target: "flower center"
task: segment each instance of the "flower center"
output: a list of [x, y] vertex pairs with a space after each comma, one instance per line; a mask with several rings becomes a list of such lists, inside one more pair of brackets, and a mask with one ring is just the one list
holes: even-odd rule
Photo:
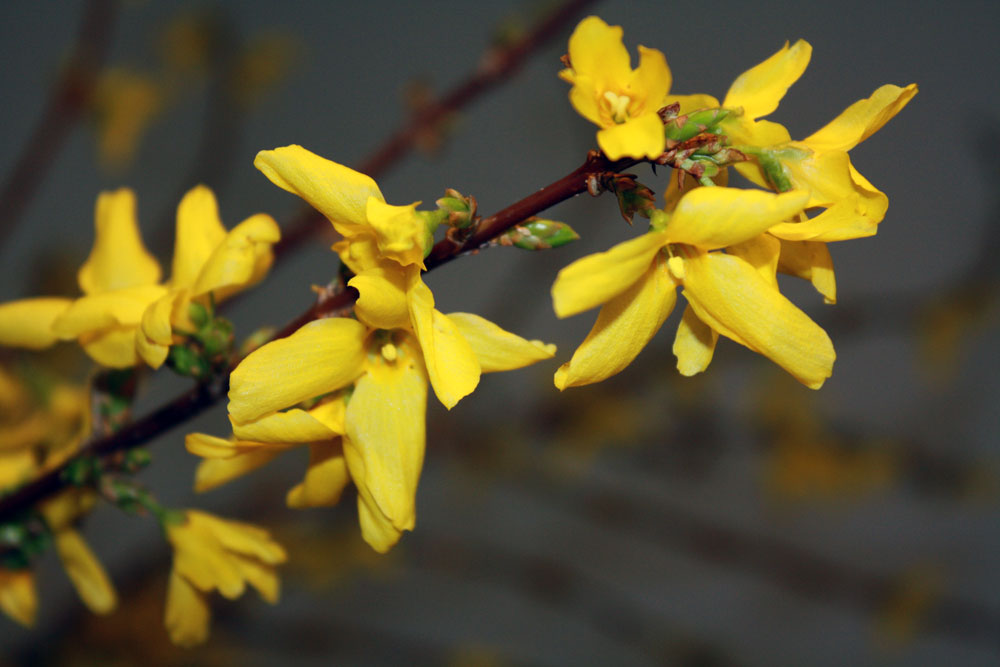
[[390, 342], [386, 342], [380, 349], [380, 353], [384, 360], [390, 363], [394, 362], [398, 357], [398, 352], [396, 346]]
[[603, 98], [608, 104], [612, 120], [617, 124], [623, 124], [629, 117], [628, 110], [628, 106], [631, 101], [631, 97], [624, 95], [619, 95], [611, 91], [604, 91]]

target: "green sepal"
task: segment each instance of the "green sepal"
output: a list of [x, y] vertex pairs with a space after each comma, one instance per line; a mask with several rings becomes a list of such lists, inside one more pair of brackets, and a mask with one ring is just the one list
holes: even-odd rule
[[211, 371], [211, 366], [200, 354], [187, 345], [182, 344], [171, 346], [168, 353], [167, 364], [176, 372], [181, 375], [193, 377], [199, 379], [207, 377]]
[[96, 480], [100, 478], [102, 471], [102, 466], [100, 458], [95, 456], [90, 456], [71, 460], [65, 467], [60, 474], [63, 480], [75, 486], [79, 487], [92, 485]]
[[513, 227], [500, 236], [497, 241], [498, 245], [513, 246], [528, 250], [541, 250], [559, 247], [579, 239], [579, 235], [566, 223], [532, 217]]
[[211, 315], [208, 309], [203, 305], [195, 301], [190, 301], [188, 308], [188, 317], [199, 329], [207, 325], [211, 319]]
[[434, 235], [438, 227], [449, 219], [449, 212], [445, 210], [439, 209], [432, 211], [415, 211], [416, 215], [423, 220], [425, 228], [425, 233], [423, 241], [423, 256], [426, 258], [432, 250], [434, 243]]
[[734, 114], [731, 110], [719, 108], [700, 110], [684, 115], [671, 117], [669, 112], [663, 115], [665, 121], [664, 130], [665, 138], [670, 142], [681, 143], [703, 133], [718, 134], [720, 131], [718, 126], [726, 118]]
[[458, 229], [466, 229], [474, 225], [477, 220], [477, 203], [474, 196], [465, 196], [456, 190], [449, 188], [445, 190], [445, 196], [434, 202], [445, 215], [444, 223], [451, 227]]

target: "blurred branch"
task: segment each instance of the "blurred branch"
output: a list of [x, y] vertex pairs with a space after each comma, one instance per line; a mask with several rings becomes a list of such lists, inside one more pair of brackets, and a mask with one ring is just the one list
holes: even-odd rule
[[99, 72], [109, 49], [115, 16], [115, 0], [90, 0], [86, 5], [75, 45], [65, 68], [51, 93], [44, 111], [27, 141], [11, 172], [0, 190], [0, 247], [16, 227], [18, 219], [34, 195], [70, 132], [88, 107]]

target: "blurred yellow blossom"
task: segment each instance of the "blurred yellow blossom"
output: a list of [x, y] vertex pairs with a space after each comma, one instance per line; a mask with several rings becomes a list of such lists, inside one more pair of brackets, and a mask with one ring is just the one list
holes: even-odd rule
[[130, 162], [135, 153], [141, 136], [149, 125], [162, 110], [164, 105], [164, 94], [159, 84], [150, 76], [122, 67], [108, 68], [101, 74], [94, 91], [93, 106], [98, 132], [98, 151], [102, 164], [118, 169]]
[[264, 529], [248, 524], [226, 520], [195, 510], [187, 510], [180, 519], [168, 519], [165, 523], [166, 536], [174, 550], [173, 566], [170, 576], [166, 603], [165, 624], [172, 642], [184, 646], [198, 645], [207, 639], [210, 621], [210, 611], [206, 596], [215, 589], [230, 600], [243, 594], [247, 584], [256, 589], [263, 599], [273, 604], [279, 597], [279, 581], [275, 568], [286, 560], [286, 552]]

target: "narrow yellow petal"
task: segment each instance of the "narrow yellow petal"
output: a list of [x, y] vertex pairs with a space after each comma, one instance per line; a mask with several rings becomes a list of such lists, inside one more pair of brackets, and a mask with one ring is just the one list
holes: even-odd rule
[[848, 151], [875, 133], [904, 108], [918, 91], [916, 84], [910, 84], [904, 88], [889, 84], [877, 89], [870, 97], [854, 103], [832, 121], [802, 142], [817, 151]]
[[238, 449], [233, 440], [202, 433], [190, 433], [185, 436], [185, 447], [190, 454], [210, 459], [229, 458], [239, 455], [242, 450]]
[[38, 603], [33, 574], [30, 569], [11, 570], [0, 568], [0, 609], [11, 618], [26, 627], [32, 627], [35, 622]]
[[94, 245], [88, 258], [78, 272], [78, 280], [81, 290], [88, 295], [113, 290], [157, 283], [162, 275], [159, 264], [143, 245], [136, 218], [136, 204], [134, 192], [125, 188], [112, 192], [103, 192], [99, 195], [95, 209], [96, 236]]
[[251, 558], [234, 555], [233, 560], [240, 576], [255, 589], [264, 600], [270, 604], [276, 604], [280, 595], [280, 580], [274, 567]]
[[473, 391], [479, 383], [481, 368], [472, 348], [452, 321], [434, 308], [433, 294], [417, 275], [407, 292], [410, 317], [415, 335], [419, 342], [427, 374], [438, 398], [446, 408], [451, 409], [459, 400]]
[[623, 31], [620, 26], [610, 26], [597, 16], [591, 16], [582, 20], [577, 26], [569, 39], [568, 52], [572, 68], [576, 74], [589, 77], [597, 84], [598, 89], [606, 89], [611, 82], [624, 82], [632, 71], [629, 54], [622, 41]]
[[300, 509], [309, 507], [332, 506], [338, 503], [344, 489], [351, 480], [341, 442], [336, 439], [310, 445], [310, 461], [304, 480], [289, 491], [286, 497], [286, 502], [289, 507]]
[[368, 230], [366, 212], [367, 201], [370, 196], [385, 201], [375, 181], [368, 176], [321, 157], [297, 145], [291, 145], [257, 153], [254, 165], [277, 186], [301, 197], [331, 221], [338, 232], [347, 237]]
[[765, 60], [739, 76], [732, 84], [723, 103], [726, 108], [742, 107], [747, 118], [755, 119], [768, 115], [774, 111], [790, 86], [800, 77], [808, 65], [811, 55], [811, 46], [803, 40], [799, 40], [790, 47], [787, 42], [780, 50]]
[[712, 359], [718, 337], [718, 333], [699, 319], [689, 304], [685, 309], [677, 330], [673, 347], [673, 352], [677, 359], [677, 369], [682, 375], [690, 377], [706, 370]]
[[665, 236], [661, 233], [652, 232], [619, 244], [604, 252], [587, 256], [572, 263], [560, 271], [552, 288], [553, 305], [557, 317], [564, 318], [588, 310], [604, 303], [629, 288], [648, 271], [654, 257], [666, 243]]
[[717, 98], [706, 94], [699, 94], [681, 95], [669, 94], [664, 101], [664, 106], [675, 102], [680, 104], [679, 114], [688, 114], [694, 111], [705, 109], [716, 108], [721, 106]]
[[385, 203], [381, 198], [369, 197], [366, 208], [368, 222], [376, 236], [377, 243], [382, 256], [394, 261], [403, 266], [415, 265], [424, 268], [424, 250], [428, 239], [427, 228], [422, 218], [416, 214], [416, 207], [420, 202], [403, 206], [396, 206]]
[[216, 301], [221, 301], [234, 293], [252, 285], [264, 277], [273, 260], [271, 245], [280, 240], [280, 231], [276, 222], [269, 215], [257, 214], [247, 219], [232, 229], [214, 249], [201, 268], [192, 289], [192, 295], [198, 296], [215, 290]]
[[703, 253], [687, 260], [684, 293], [698, 317], [718, 332], [766, 356], [811, 388], [818, 389], [831, 374], [835, 355], [833, 346], [826, 332], [764, 280], [753, 267], [739, 258], [719, 253]]
[[482, 317], [468, 313], [451, 313], [446, 316], [453, 322], [472, 348], [479, 362], [483, 373], [518, 369], [552, 357], [556, 350], [555, 345], [542, 343], [536, 340], [527, 340], [509, 332]]
[[670, 276], [664, 258], [660, 257], [650, 265], [643, 276], [624, 292], [607, 302], [600, 311], [595, 325], [569, 362], [560, 367], [555, 376], [555, 386], [561, 390], [573, 386], [580, 386], [601, 381], [618, 373], [630, 364], [658, 330], [673, 309], [676, 299], [676, 284]]
[[809, 198], [809, 193], [805, 191], [793, 191], [777, 194], [757, 190], [717, 187], [700, 187], [684, 195], [680, 200], [664, 231], [665, 238], [671, 243], [683, 243], [705, 249], [713, 249], [736, 244], [756, 237], [774, 225], [791, 218], [801, 212]]
[[836, 287], [834, 269], [831, 255], [825, 243], [808, 241], [792, 241], [780, 240], [781, 246], [778, 267], [778, 271], [810, 281], [828, 304], [836, 304]]
[[760, 234], [752, 239], [727, 247], [726, 253], [740, 258], [755, 268], [763, 279], [774, 288], [778, 290], [778, 284], [776, 276], [781, 248], [781, 241], [768, 234]]
[[343, 441], [344, 453], [351, 476], [361, 493], [368, 497], [397, 530], [411, 530], [415, 523], [415, 498], [424, 456], [427, 382], [422, 369], [415, 360], [399, 359], [393, 363], [376, 363], [358, 381], [347, 408], [346, 421], [347, 438]]
[[117, 597], [115, 591], [99, 561], [77, 532], [68, 528], [56, 532], [54, 536], [55, 546], [65, 570], [84, 604], [93, 612], [99, 614], [107, 614], [114, 610], [117, 605]]
[[155, 301], [145, 309], [135, 340], [137, 352], [148, 365], [155, 369], [160, 367], [165, 361], [168, 355], [170, 346], [173, 342], [172, 327], [172, 322], [175, 305], [179, 301], [186, 304], [187, 290], [175, 290]]
[[789, 222], [776, 225], [768, 230], [771, 235], [786, 241], [805, 241], [828, 242], [867, 237], [877, 233], [878, 223], [865, 215], [866, 205], [856, 196], [849, 196], [833, 205], [814, 217], [807, 218], [799, 222]]
[[234, 438], [263, 443], [305, 443], [331, 439], [343, 433], [334, 430], [304, 410], [295, 408], [287, 411], [270, 414], [246, 423], [242, 423], [232, 420]]
[[639, 113], [646, 114], [654, 114], [662, 107], [666, 105], [666, 98], [672, 84], [672, 75], [663, 53], [658, 50], [644, 47], [640, 45], [638, 49], [640, 54], [639, 65], [633, 72], [627, 91], [645, 103]]
[[209, 607], [204, 595], [196, 589], [174, 569], [170, 575], [167, 594], [164, 621], [169, 637], [174, 644], [187, 648], [204, 643], [208, 636], [211, 617]]
[[106, 329], [98, 332], [85, 334], [80, 337], [79, 342], [86, 354], [100, 365], [111, 368], [128, 368], [140, 362], [136, 347], [136, 326], [131, 326]]
[[406, 288], [411, 279], [407, 271], [398, 266], [383, 266], [364, 271], [349, 280], [348, 285], [358, 290], [359, 297], [355, 304], [355, 313], [360, 320], [372, 328], [383, 329], [407, 328], [411, 325], [406, 292]]
[[137, 327], [140, 322], [147, 307], [168, 293], [167, 288], [157, 285], [147, 285], [111, 291], [83, 297], [77, 299], [55, 318], [52, 324], [53, 331], [63, 339], [70, 339], [85, 333], [119, 325]]
[[402, 530], [396, 527], [390, 519], [384, 515], [369, 494], [359, 489], [358, 496], [358, 506], [359, 522], [363, 538], [377, 553], [386, 553], [398, 542], [402, 535]]
[[272, 565], [287, 561], [287, 555], [283, 547], [272, 539], [268, 531], [256, 525], [232, 520], [224, 519], [208, 513], [195, 510], [188, 510], [189, 520], [198, 530], [209, 533], [228, 551], [256, 558]]
[[609, 126], [598, 131], [597, 136], [598, 145], [610, 160], [617, 160], [626, 157], [655, 159], [665, 151], [665, 139], [663, 122], [654, 111], [632, 118], [623, 123]]
[[366, 327], [358, 321], [346, 318], [328, 318], [309, 323], [287, 338], [271, 342], [254, 351], [239, 364], [230, 377], [229, 412], [233, 420], [243, 424], [267, 414], [346, 386], [360, 374], [364, 366], [366, 354], [363, 346], [366, 334]]
[[53, 322], [73, 303], [70, 299], [51, 297], [43, 297], [16, 301], [0, 304], [0, 345], [38, 350], [46, 348], [54, 344], [59, 338], [53, 330]]
[[[597, 125], [601, 126], [605, 124], [603, 120], [599, 103], [600, 94], [596, 89], [594, 81], [588, 77], [580, 75], [564, 77], [563, 78], [573, 84], [573, 88], [570, 90], [569, 97], [571, 104], [580, 115]], [[563, 72], [572, 72], [572, 70], [563, 70]]]
[[240, 452], [227, 458], [211, 458], [201, 461], [196, 469], [194, 484], [194, 490], [199, 493], [209, 491], [250, 473], [265, 465], [282, 453], [282, 449], [260, 447], [252, 450], [236, 450]]
[[180, 202], [177, 212], [175, 245], [170, 282], [173, 287], [192, 287], [205, 263], [225, 237], [226, 232], [219, 215], [217, 201], [212, 191], [207, 186], [199, 185], [187, 192]]

